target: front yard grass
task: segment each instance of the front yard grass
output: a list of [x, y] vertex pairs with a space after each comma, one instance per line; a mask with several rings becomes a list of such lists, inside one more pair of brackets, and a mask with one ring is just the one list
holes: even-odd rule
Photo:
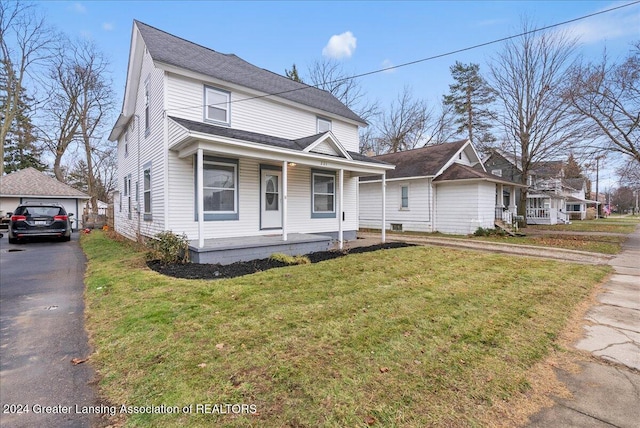
[[[557, 338], [575, 306], [585, 299], [611, 269], [605, 266], [591, 266], [432, 247], [414, 247], [350, 255], [330, 261], [275, 269], [238, 278], [207, 281], [168, 278], [146, 268], [143, 254], [130, 244], [117, 242], [96, 231], [82, 237], [81, 243], [88, 258], [86, 281], [87, 326], [95, 352], [90, 359], [100, 378], [99, 386], [104, 401], [117, 406], [193, 406], [193, 413], [161, 414], [128, 414], [122, 422], [129, 426], [322, 427], [368, 426], [395, 427], [514, 425], [513, 402], [531, 395], [530, 369], [558, 349]], [[222, 405], [227, 414], [196, 413], [197, 404]], [[255, 405], [256, 414], [234, 414], [224, 404]]]

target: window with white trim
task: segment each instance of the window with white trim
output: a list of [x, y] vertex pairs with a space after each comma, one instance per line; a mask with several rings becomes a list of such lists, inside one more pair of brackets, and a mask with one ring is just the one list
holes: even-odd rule
[[145, 221], [152, 221], [151, 193], [151, 167], [147, 166], [144, 170], [143, 175], [143, 213]]
[[317, 119], [317, 133], [322, 133], [333, 130], [332, 129], [332, 124], [331, 120], [326, 119], [319, 117]]
[[237, 213], [237, 164], [212, 161], [205, 161], [203, 164], [204, 182], [203, 180], [204, 202], [204, 213]]
[[335, 217], [336, 213], [335, 203], [336, 191], [335, 187], [336, 179], [335, 174], [322, 172], [312, 172], [312, 218], [320, 218]]
[[128, 218], [131, 219], [132, 204], [131, 197], [131, 176], [130, 174], [124, 177], [124, 187], [123, 192], [127, 202], [128, 207], [127, 208]]
[[215, 89], [211, 87], [205, 87], [205, 120], [226, 124], [230, 123], [229, 117], [230, 109], [230, 92]]
[[145, 108], [144, 112], [145, 118], [145, 135], [149, 135], [148, 134], [150, 130], [150, 102], [149, 83], [149, 79], [148, 77], [145, 81], [144, 90], [144, 101], [145, 105], [144, 108]]
[[128, 131], [126, 131], [124, 135], [124, 153], [125, 157], [128, 156]]
[[409, 207], [409, 187], [410, 186], [406, 185], [405, 186], [401, 186], [401, 199], [400, 208], [403, 209], [408, 209]]
[[492, 169], [491, 174], [500, 177], [502, 177], [502, 170], [500, 169]]

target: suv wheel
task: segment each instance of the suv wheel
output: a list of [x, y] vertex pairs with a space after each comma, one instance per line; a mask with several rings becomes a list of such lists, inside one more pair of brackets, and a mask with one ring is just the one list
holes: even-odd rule
[[18, 239], [17, 238], [13, 238], [9, 237], [8, 240], [10, 244], [16, 244], [18, 243]]

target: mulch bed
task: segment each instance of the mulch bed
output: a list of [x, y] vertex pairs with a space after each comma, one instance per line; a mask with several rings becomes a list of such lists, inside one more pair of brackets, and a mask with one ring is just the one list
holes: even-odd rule
[[[159, 273], [172, 277], [190, 279], [210, 279], [231, 278], [254, 273], [270, 269], [287, 266], [285, 263], [268, 258], [244, 262], [237, 262], [229, 265], [209, 264], [183, 263], [165, 264], [158, 260], [153, 260], [146, 262], [149, 268]], [[407, 247], [414, 245], [398, 242], [391, 242], [382, 244], [363, 247], [358, 247], [343, 251], [327, 251], [311, 253], [306, 255], [312, 263], [315, 263], [340, 257], [350, 254], [362, 253], [380, 250]]]

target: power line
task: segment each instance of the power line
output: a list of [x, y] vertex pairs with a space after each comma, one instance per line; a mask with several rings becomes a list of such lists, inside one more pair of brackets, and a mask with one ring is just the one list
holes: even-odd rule
[[[332, 84], [380, 73], [405, 67], [449, 56], [498, 43], [531, 34], [547, 30], [604, 14], [617, 10], [639, 4], [640, 0], [637, 0], [632, 2], [575, 18], [517, 34], [508, 36], [501, 38], [455, 50], [419, 59], [393, 66], [379, 69], [335, 80], [325, 83]], [[179, 111], [205, 107], [207, 105], [219, 105], [236, 103], [265, 98], [313, 88], [320, 89], [318, 85], [307, 85], [303, 87], [271, 93], [243, 98], [220, 103], [210, 104], [201, 104], [187, 107], [168, 109], [167, 112]]]

